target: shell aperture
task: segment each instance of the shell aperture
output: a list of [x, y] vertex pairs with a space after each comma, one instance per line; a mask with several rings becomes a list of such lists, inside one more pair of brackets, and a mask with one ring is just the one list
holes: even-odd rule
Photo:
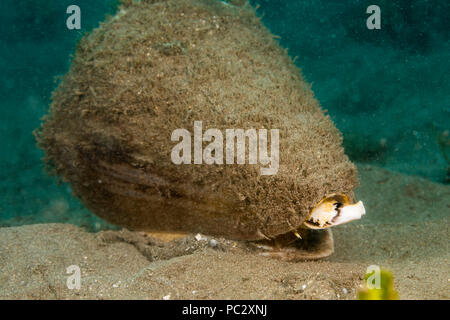
[[340, 194], [332, 194], [323, 199], [311, 210], [310, 214], [304, 224], [307, 227], [313, 229], [324, 229], [333, 226], [335, 226], [346, 223], [351, 221], [360, 219], [366, 212], [362, 201], [352, 204], [349, 199], [348, 196]]

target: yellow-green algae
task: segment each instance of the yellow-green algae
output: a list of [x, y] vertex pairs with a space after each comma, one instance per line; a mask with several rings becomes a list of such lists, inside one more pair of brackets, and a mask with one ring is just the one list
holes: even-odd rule
[[367, 283], [368, 279], [373, 275], [375, 271], [367, 272], [364, 278], [365, 282], [364, 288], [359, 291], [357, 296], [358, 300], [398, 300], [398, 293], [394, 289], [394, 278], [391, 272], [387, 271], [388, 270], [381, 269], [380, 274], [380, 288], [368, 288]]

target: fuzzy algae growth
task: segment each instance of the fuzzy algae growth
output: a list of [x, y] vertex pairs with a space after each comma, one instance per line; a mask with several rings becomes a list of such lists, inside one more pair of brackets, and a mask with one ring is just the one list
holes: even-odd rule
[[[36, 134], [40, 147], [46, 152], [45, 160], [54, 173], [70, 183], [74, 192], [90, 210], [111, 223], [142, 231], [199, 233], [239, 240], [259, 240], [278, 237], [301, 228], [316, 204], [330, 194], [344, 194], [354, 203], [353, 189], [358, 185], [356, 168], [344, 153], [341, 134], [321, 108], [312, 91], [286, 52], [265, 27], [249, 5], [235, 6], [216, 1], [161, 0], [157, 1], [124, 1], [117, 15], [110, 18], [80, 41], [70, 69], [54, 92], [50, 110]], [[261, 176], [259, 164], [174, 164], [171, 160], [172, 142], [171, 133], [178, 129], [192, 128], [195, 121], [202, 121], [206, 127], [224, 132], [228, 129], [279, 130], [279, 169], [275, 175]], [[325, 257], [333, 252], [332, 234], [327, 230], [304, 230], [300, 232], [305, 247], [323, 243], [328, 248], [324, 252], [319, 244], [308, 257]], [[340, 205], [329, 208], [332, 214], [339, 214]]]

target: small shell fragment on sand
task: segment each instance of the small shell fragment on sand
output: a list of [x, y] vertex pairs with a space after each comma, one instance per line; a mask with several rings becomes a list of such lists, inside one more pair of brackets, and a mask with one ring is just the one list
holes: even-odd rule
[[195, 235], [195, 239], [198, 241], [206, 241], [207, 239], [207, 237], [205, 237], [199, 233]]

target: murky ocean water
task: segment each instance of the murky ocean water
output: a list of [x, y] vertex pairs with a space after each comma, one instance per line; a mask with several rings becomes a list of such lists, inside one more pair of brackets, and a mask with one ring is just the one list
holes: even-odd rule
[[[450, 6], [448, 1], [433, 1], [381, 0], [376, 3], [381, 9], [381, 29], [369, 30], [367, 25], [369, 1], [309, 0], [255, 0], [250, 3], [255, 6], [265, 25], [279, 37], [279, 41], [300, 68], [321, 103], [343, 134], [346, 152], [354, 162], [371, 164], [409, 175], [417, 175], [442, 184], [449, 183], [450, 139], [450, 80], [450, 20], [448, 16]], [[116, 2], [111, 0], [88, 1], [82, 0], [76, 2], [81, 10], [81, 28], [70, 30], [66, 23], [69, 15], [66, 11], [73, 1], [23, 1], [3, 0], [0, 5], [0, 89], [1, 93], [0, 122], [3, 151], [0, 155], [0, 226], [12, 226], [44, 222], [65, 222], [83, 226], [92, 231], [112, 227], [89, 212], [78, 200], [71, 196], [70, 187], [45, 174], [42, 160], [43, 152], [37, 148], [33, 132], [40, 124], [42, 116], [47, 112], [53, 90], [58, 80], [69, 68], [72, 54], [79, 39], [116, 10]]]

